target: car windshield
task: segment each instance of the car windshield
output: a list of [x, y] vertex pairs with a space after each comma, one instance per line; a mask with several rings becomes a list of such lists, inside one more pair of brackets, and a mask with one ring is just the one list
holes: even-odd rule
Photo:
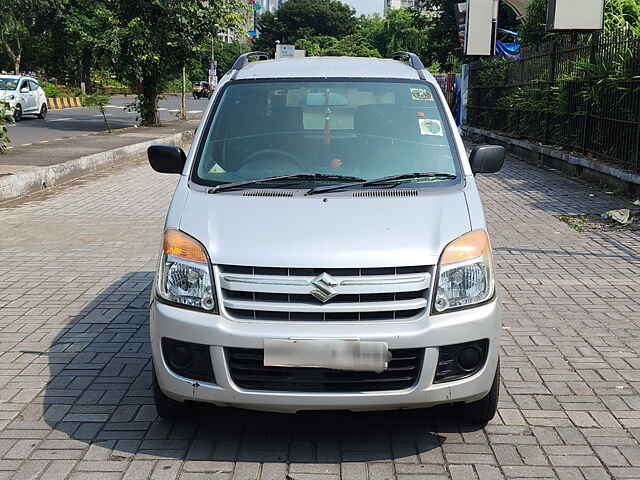
[[[198, 183], [209, 185], [291, 174], [318, 173], [358, 177], [365, 180], [413, 172], [433, 172], [458, 175], [458, 165], [454, 156], [453, 143], [443, 115], [443, 107], [433, 87], [425, 82], [375, 81], [256, 81], [232, 83], [225, 88], [198, 152], [192, 178]], [[452, 182], [445, 177], [427, 177], [409, 180], [413, 182]], [[322, 181], [311, 179], [297, 182], [301, 184]]]
[[0, 78], [0, 90], [13, 90], [17, 88], [18, 80], [14, 79]]

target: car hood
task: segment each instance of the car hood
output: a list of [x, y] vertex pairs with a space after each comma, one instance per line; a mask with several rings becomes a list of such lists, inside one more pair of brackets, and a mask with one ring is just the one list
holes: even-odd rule
[[351, 191], [340, 194], [284, 197], [247, 196], [242, 193], [256, 193], [251, 191], [212, 194], [191, 190], [185, 204], [179, 227], [205, 245], [213, 263], [236, 265], [313, 268], [355, 268], [427, 265], [436, 264], [444, 246], [452, 240], [470, 230], [469, 216], [463, 190], [459, 187], [444, 187], [412, 197], [369, 198], [353, 197]]

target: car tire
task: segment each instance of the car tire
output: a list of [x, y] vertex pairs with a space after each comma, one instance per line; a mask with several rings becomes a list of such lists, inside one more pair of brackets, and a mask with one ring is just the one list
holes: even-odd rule
[[498, 363], [494, 377], [493, 383], [491, 389], [487, 395], [481, 399], [474, 402], [468, 403], [462, 406], [464, 417], [466, 422], [473, 425], [485, 425], [492, 419], [493, 419], [497, 412], [500, 384], [500, 362], [498, 359]]
[[45, 119], [48, 112], [48, 109], [46, 104], [43, 104], [38, 115], [38, 118], [43, 120]]
[[171, 399], [162, 392], [158, 383], [154, 367], [153, 366], [152, 375], [153, 396], [157, 412], [159, 416], [167, 420], [173, 420], [185, 416], [188, 412], [186, 406], [181, 402]]
[[13, 115], [14, 119], [15, 122], [19, 122], [22, 117], [22, 108], [20, 104], [17, 104], [14, 109]]

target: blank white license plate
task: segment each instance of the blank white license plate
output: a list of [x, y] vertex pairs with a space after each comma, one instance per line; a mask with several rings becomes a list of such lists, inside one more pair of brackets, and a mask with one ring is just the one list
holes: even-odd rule
[[387, 364], [391, 359], [391, 354], [386, 343], [380, 342], [352, 340], [294, 339], [264, 339], [264, 366], [323, 368], [338, 370], [383, 372], [387, 368]]

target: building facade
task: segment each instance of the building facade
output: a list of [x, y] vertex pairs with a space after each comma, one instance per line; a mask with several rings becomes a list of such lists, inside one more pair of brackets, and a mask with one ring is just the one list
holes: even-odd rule
[[409, 8], [414, 6], [414, 0], [386, 0], [386, 9], [403, 8]]
[[256, 1], [261, 4], [261, 8], [259, 11], [260, 14], [267, 12], [273, 12], [279, 8], [286, 0], [258, 0]]

